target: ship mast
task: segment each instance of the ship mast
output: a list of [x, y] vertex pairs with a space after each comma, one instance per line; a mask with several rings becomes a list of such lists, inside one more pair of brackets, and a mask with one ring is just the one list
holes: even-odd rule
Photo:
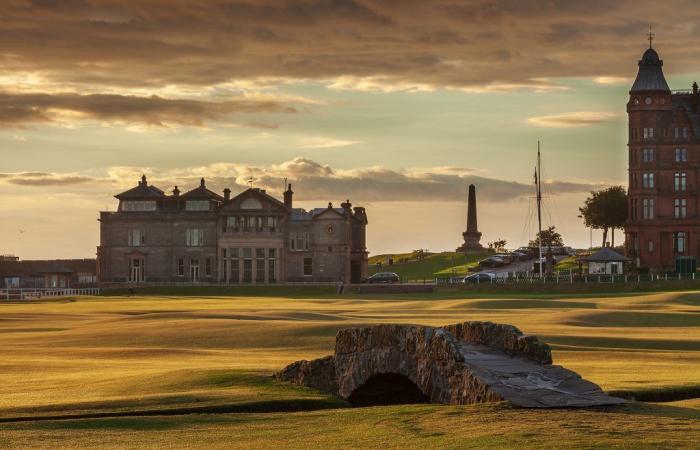
[[537, 207], [538, 223], [538, 235], [539, 257], [539, 269], [540, 279], [543, 275], [542, 254], [542, 231], [541, 208], [541, 202], [542, 198], [541, 191], [541, 167], [540, 146], [540, 142], [538, 139], [537, 164], [535, 176], [536, 190]]

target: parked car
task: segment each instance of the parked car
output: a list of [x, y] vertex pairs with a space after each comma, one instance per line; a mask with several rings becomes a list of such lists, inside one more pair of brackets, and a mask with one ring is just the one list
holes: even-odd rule
[[400, 281], [400, 277], [396, 273], [388, 272], [380, 272], [373, 275], [366, 279], [366, 283], [395, 283]]
[[492, 256], [497, 257], [503, 260], [504, 264], [510, 264], [513, 262], [514, 258], [511, 254], [507, 254], [503, 253], [505, 254], [496, 254]]
[[468, 284], [490, 283], [494, 282], [496, 277], [495, 274], [487, 273], [477, 273], [468, 276], [464, 278], [463, 283]]
[[498, 267], [502, 267], [506, 264], [505, 263], [501, 258], [495, 256], [491, 256], [487, 258], [480, 261], [479, 264], [480, 267], [491, 267], [493, 268]]
[[516, 250], [516, 251], [527, 255], [527, 259], [530, 259], [535, 257], [535, 252], [529, 247], [521, 247]]
[[531, 258], [530, 254], [525, 252], [519, 251], [514, 251], [512, 254], [516, 260], [521, 261], [525, 261], [531, 259]]

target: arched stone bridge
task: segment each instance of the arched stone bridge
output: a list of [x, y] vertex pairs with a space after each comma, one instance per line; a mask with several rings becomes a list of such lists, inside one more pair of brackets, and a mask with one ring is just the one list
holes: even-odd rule
[[548, 345], [510, 325], [472, 321], [438, 328], [413, 325], [378, 325], [370, 327], [341, 329], [336, 335], [335, 355], [311, 361], [302, 360], [291, 364], [274, 376], [279, 379], [314, 388], [350, 401], [355, 406], [407, 403], [424, 403], [467, 404], [506, 400], [519, 407], [582, 407], [622, 403], [624, 400], [609, 396], [596, 385], [583, 379], [574, 372], [552, 364], [551, 353]]

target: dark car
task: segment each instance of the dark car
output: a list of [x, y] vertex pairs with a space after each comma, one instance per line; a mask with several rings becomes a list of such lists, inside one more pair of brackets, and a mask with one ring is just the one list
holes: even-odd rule
[[479, 262], [478, 266], [483, 267], [492, 267], [490, 268], [502, 267], [506, 264], [505, 263], [501, 258], [494, 256], [492, 256], [480, 261]]
[[471, 275], [464, 278], [463, 282], [467, 284], [474, 283], [472, 284], [489, 283], [493, 283], [495, 280], [495, 275], [490, 273], [478, 273]]
[[366, 283], [395, 283], [400, 281], [400, 277], [396, 273], [388, 272], [380, 272], [373, 275], [366, 279]]

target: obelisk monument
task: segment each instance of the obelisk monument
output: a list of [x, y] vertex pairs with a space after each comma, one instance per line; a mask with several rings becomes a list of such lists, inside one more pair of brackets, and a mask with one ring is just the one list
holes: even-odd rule
[[475, 186], [471, 184], [468, 191], [467, 225], [466, 231], [462, 233], [464, 241], [464, 244], [457, 248], [457, 251], [462, 252], [479, 252], [484, 250], [484, 248], [480, 243], [481, 234], [478, 230], [477, 225], [477, 220], [476, 199]]

